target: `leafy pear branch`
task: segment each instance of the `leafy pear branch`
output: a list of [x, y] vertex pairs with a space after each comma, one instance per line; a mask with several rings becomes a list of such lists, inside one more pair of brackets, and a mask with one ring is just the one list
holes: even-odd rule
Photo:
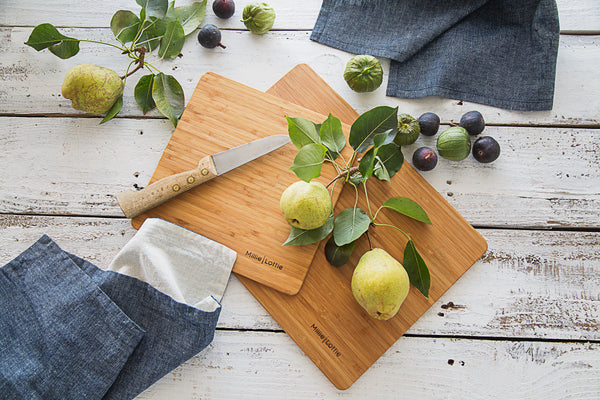
[[[418, 251], [413, 240], [405, 231], [394, 225], [379, 222], [378, 217], [385, 208], [427, 224], [431, 224], [428, 215], [418, 203], [406, 197], [390, 197], [374, 211], [369, 198], [367, 183], [373, 177], [391, 184], [391, 177], [401, 169], [404, 159], [400, 146], [394, 141], [398, 132], [398, 108], [379, 106], [360, 115], [351, 126], [350, 133], [347, 141], [342, 129], [341, 121], [330, 114], [326, 120], [321, 123], [315, 123], [306, 119], [297, 117], [287, 117], [289, 137], [298, 150], [290, 169], [302, 180], [308, 182], [320, 176], [323, 164], [328, 163], [333, 165], [338, 175], [327, 185], [327, 188], [339, 180], [354, 187], [355, 197], [354, 207], [342, 210], [332, 217], [334, 223], [328, 223], [316, 229], [304, 230], [293, 227], [287, 240], [283, 245], [303, 245], [318, 242], [331, 234], [325, 246], [326, 257], [329, 263], [337, 267], [344, 265], [352, 254], [356, 241], [365, 234], [371, 248], [373, 247], [369, 231], [378, 227], [390, 227], [400, 232], [407, 240], [404, 252], [403, 264], [408, 273], [411, 282], [424, 296], [428, 296], [430, 285], [430, 277], [428, 267]], [[359, 186], [362, 185], [367, 212], [359, 207]], [[349, 162], [340, 154], [348, 143], [353, 149]]]
[[[185, 38], [200, 26], [205, 15], [207, 0], [193, 2], [184, 6], [175, 7], [174, 1], [162, 0], [135, 0], [141, 9], [138, 15], [129, 10], [117, 10], [110, 21], [110, 28], [118, 44], [88, 39], [80, 39], [67, 36], [59, 32], [52, 24], [46, 23], [35, 26], [26, 44], [38, 51], [46, 49], [61, 59], [67, 59], [76, 55], [80, 49], [80, 41], [110, 46], [119, 50], [131, 59], [124, 74], [120, 76], [123, 83], [120, 89], [121, 93], [110, 93], [117, 98], [110, 108], [99, 113], [98, 108], [83, 101], [73, 102], [73, 107], [88, 112], [106, 114], [101, 124], [115, 117], [122, 110], [123, 101], [122, 90], [127, 79], [141, 69], [147, 69], [150, 73], [141, 77], [135, 87], [135, 99], [144, 114], [156, 108], [176, 126], [184, 108], [184, 94], [181, 86], [175, 77], [163, 73], [148, 60], [148, 55], [157, 49], [157, 61], [180, 57]], [[93, 91], [102, 91], [106, 88], [89, 85]], [[85, 94], [78, 93], [79, 97], [85, 99]]]

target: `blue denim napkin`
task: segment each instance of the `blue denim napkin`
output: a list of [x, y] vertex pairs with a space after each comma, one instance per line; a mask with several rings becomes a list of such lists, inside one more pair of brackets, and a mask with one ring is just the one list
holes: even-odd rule
[[[8, 400], [132, 399], [170, 371], [202, 350], [212, 341], [221, 307], [217, 300], [223, 293], [216, 293], [209, 312], [177, 301], [142, 280], [113, 271], [103, 270], [80, 258], [64, 251], [45, 234], [31, 247], [0, 269], [0, 398]], [[215, 243], [226, 262], [215, 269], [224, 289], [231, 269], [236, 253]], [[182, 246], [202, 241], [206, 244], [207, 239], [196, 235], [195, 242], [187, 240], [178, 242]], [[146, 255], [143, 251], [137, 252], [142, 264]], [[165, 248], [162, 254], [163, 259], [168, 259], [169, 249]], [[144, 239], [144, 247], [152, 247], [156, 253], [156, 243], [152, 246]], [[191, 246], [185, 250], [191, 254], [195, 249]], [[202, 254], [211, 254], [210, 250], [205, 248]], [[191, 236], [191, 232], [185, 231], [182, 236]]]
[[413, 98], [436, 95], [453, 99], [469, 101], [509, 109], [527, 111], [550, 110], [553, 104], [556, 61], [560, 31], [555, 0], [324, 0], [311, 36], [314, 41], [356, 54], [368, 54], [391, 59], [386, 95], [403, 98]]

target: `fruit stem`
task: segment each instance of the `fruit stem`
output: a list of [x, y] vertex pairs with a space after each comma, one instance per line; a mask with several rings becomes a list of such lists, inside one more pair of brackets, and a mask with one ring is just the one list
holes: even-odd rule
[[373, 250], [373, 247], [370, 237], [368, 229], [365, 233], [366, 233], [366, 235], [369, 245], [369, 249], [372, 250]]
[[219, 46], [224, 49], [227, 47], [224, 45], [220, 42], [219, 41], [218, 46]]
[[390, 227], [395, 229], [399, 231], [410, 240], [411, 240], [410, 236], [404, 232], [404, 231], [397, 227], [393, 225], [389, 224], [384, 224], [373, 223], [375, 226], [379, 226]]
[[348, 169], [341, 172], [326, 185], [326, 187], [328, 187], [333, 183], [339, 179], [344, 178], [346, 178], [346, 182], [352, 174], [358, 171], [358, 167], [352, 167]]
[[140, 69], [144, 68], [144, 60], [145, 56], [146, 48], [142, 46], [138, 46], [133, 50], [139, 54], [139, 58], [138, 58], [133, 62], [137, 64], [136, 68], [122, 76], [121, 79], [124, 80], [128, 77], [130, 76]]

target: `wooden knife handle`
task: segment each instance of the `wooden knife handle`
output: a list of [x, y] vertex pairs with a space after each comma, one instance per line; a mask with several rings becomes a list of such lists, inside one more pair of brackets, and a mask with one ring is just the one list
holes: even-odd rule
[[216, 177], [217, 173], [211, 155], [200, 160], [197, 168], [166, 177], [157, 181], [138, 191], [130, 190], [126, 190], [121, 192], [116, 195], [117, 200], [126, 217], [132, 218], [150, 209], [155, 207], [180, 194]]

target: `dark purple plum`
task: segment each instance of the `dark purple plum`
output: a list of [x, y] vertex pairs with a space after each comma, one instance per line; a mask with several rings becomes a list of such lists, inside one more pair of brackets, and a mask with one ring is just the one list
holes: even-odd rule
[[460, 126], [467, 130], [468, 134], [474, 136], [478, 135], [485, 129], [485, 122], [483, 117], [480, 112], [476, 111], [469, 111], [462, 116], [459, 125]]
[[490, 163], [494, 161], [499, 157], [500, 153], [500, 147], [497, 141], [493, 138], [489, 136], [483, 136], [476, 140], [473, 145], [473, 156], [478, 162], [483, 163]]
[[224, 19], [228, 19], [234, 14], [235, 10], [235, 4], [233, 0], [215, 0], [212, 5], [213, 11], [217, 17]]
[[204, 47], [209, 48], [214, 48], [218, 46], [223, 48], [227, 47], [221, 43], [221, 33], [218, 27], [212, 24], [208, 24], [201, 28], [198, 34], [198, 40], [200, 44]]
[[428, 136], [434, 136], [438, 131], [440, 123], [440, 119], [438, 115], [432, 112], [428, 112], [421, 115], [417, 120], [420, 126], [421, 134]]
[[435, 168], [437, 164], [437, 155], [434, 150], [428, 147], [419, 147], [413, 154], [412, 160], [414, 167], [422, 171], [429, 171]]

